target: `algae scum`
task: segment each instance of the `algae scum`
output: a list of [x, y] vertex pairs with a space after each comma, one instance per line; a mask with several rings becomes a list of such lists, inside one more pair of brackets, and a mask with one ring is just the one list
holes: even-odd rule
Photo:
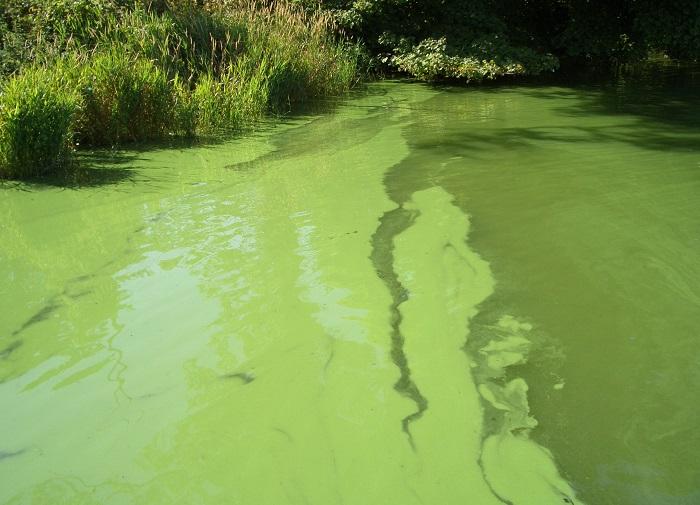
[[445, 90], [398, 83], [377, 84], [328, 113], [293, 120], [246, 138], [206, 147], [152, 149], [137, 153], [90, 187], [8, 186], [2, 190], [0, 236], [0, 504], [199, 504], [534, 505], [565, 504], [651, 505], [700, 503], [699, 420], [700, 362], [700, 111], [697, 74], [665, 74], [607, 86], [554, 86]]

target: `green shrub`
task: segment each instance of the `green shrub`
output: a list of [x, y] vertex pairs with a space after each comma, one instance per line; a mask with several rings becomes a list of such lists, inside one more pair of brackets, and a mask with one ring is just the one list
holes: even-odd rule
[[395, 49], [396, 54], [386, 58], [388, 62], [399, 70], [424, 81], [449, 80], [463, 80], [467, 82], [488, 80], [507, 75], [536, 75], [542, 72], [555, 70], [558, 65], [557, 59], [550, 55], [539, 55], [530, 50], [504, 47], [495, 48], [492, 41], [483, 39], [475, 42], [466, 50], [466, 54], [451, 54], [448, 49], [446, 38], [426, 39], [405, 52], [399, 48]]
[[175, 92], [174, 101], [175, 133], [185, 137], [194, 137], [197, 133], [197, 112], [195, 104], [192, 98], [192, 94], [187, 83], [176, 77], [173, 82]]
[[49, 71], [40, 68], [28, 69], [7, 81], [2, 89], [0, 96], [0, 177], [9, 178], [26, 178], [51, 172], [67, 162], [69, 158], [71, 147], [73, 121], [79, 102], [79, 97], [71, 91]]
[[[24, 66], [45, 69], [28, 71], [10, 80], [2, 98], [3, 133], [0, 142], [3, 176], [23, 176], [47, 170], [67, 162], [70, 143], [107, 146], [127, 142], [160, 138], [175, 134], [190, 136], [237, 129], [256, 120], [269, 111], [286, 111], [296, 102], [344, 92], [356, 81], [358, 48], [336, 40], [330, 15], [317, 11], [309, 13], [285, 3], [258, 3], [246, 0], [165, 0], [154, 4], [149, 0], [9, 0], [12, 5], [0, 3], [0, 72], [11, 73]], [[25, 163], [33, 154], [40, 163]], [[23, 143], [33, 148], [24, 150]]]
[[233, 106], [231, 97], [226, 94], [224, 84], [211, 75], [207, 74], [200, 77], [195, 88], [190, 95], [190, 102], [189, 106], [195, 119], [196, 131], [209, 133], [213, 131], [223, 129], [227, 127], [233, 127], [238, 125], [235, 108]]
[[122, 14], [119, 23], [110, 31], [104, 33], [100, 43], [105, 46], [118, 46], [128, 53], [140, 56], [155, 62], [172, 78], [176, 76], [187, 81], [201, 73], [211, 73], [217, 76], [236, 58], [246, 36], [246, 26], [234, 23], [231, 17], [212, 13], [200, 8], [182, 8], [175, 10], [169, 10], [161, 14], [137, 8]]
[[237, 110], [237, 116], [241, 123], [248, 123], [262, 117], [267, 110], [270, 98], [270, 64], [268, 59], [264, 58], [260, 60], [254, 59], [247, 56], [241, 56], [234, 65], [221, 77], [224, 93], [232, 97], [230, 105]]
[[43, 2], [39, 2], [34, 15], [34, 30], [50, 40], [53, 44], [64, 45], [70, 39], [74, 39], [75, 43], [86, 45], [94, 45], [103, 33], [109, 32], [117, 22], [118, 7], [112, 0], [51, 0]]
[[[333, 40], [329, 16], [322, 14], [305, 14], [300, 10], [285, 4], [264, 7], [251, 4], [241, 6], [234, 1], [220, 0], [210, 14], [219, 27], [227, 27], [220, 39], [229, 42], [236, 33], [236, 44], [226, 51], [224, 45], [211, 44], [211, 63], [204, 66], [210, 71], [198, 73], [192, 68], [191, 92], [179, 92], [177, 115], [181, 133], [193, 132], [208, 133], [238, 128], [259, 118], [268, 110], [287, 111], [293, 103], [317, 97], [337, 94], [350, 88], [357, 75], [357, 50]], [[193, 24], [192, 17], [188, 22], [188, 27]], [[194, 61], [190, 55], [187, 61]]]
[[168, 133], [174, 124], [175, 89], [173, 83], [162, 70], [149, 61], [114, 51], [97, 55], [84, 63], [78, 83], [83, 101], [78, 123], [78, 134], [80, 141], [94, 145], [113, 145], [117, 143], [151, 139], [161, 137]]
[[240, 127], [261, 117], [267, 109], [268, 99], [268, 64], [264, 61], [252, 66], [244, 56], [223, 75], [217, 78], [209, 74], [201, 76], [195, 88], [189, 94], [189, 100], [183, 98], [178, 113], [180, 130], [185, 133], [192, 131], [203, 133], [226, 132]]
[[[214, 10], [237, 24], [247, 26], [246, 37], [242, 42], [239, 52], [248, 58], [248, 63], [265, 62], [269, 104], [275, 110], [288, 110], [292, 103], [319, 97], [337, 94], [347, 90], [354, 84], [357, 73], [357, 47], [333, 39], [334, 26], [330, 14], [317, 11], [306, 13], [300, 8], [283, 2], [268, 5], [251, 3], [242, 5], [236, 0], [217, 0]], [[247, 72], [257, 78], [262, 78], [261, 73]]]

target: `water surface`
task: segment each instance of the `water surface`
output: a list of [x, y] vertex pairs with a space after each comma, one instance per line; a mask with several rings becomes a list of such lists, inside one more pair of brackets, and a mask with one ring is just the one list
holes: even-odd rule
[[402, 83], [378, 83], [327, 113], [301, 118], [217, 145], [139, 150], [89, 186], [69, 189], [39, 185], [5, 186], [0, 197], [0, 503], [143, 504], [497, 504], [682, 505], [700, 503], [700, 437], [698, 431], [700, 379], [700, 107], [697, 72], [644, 74], [591, 86], [550, 85], [443, 90]]

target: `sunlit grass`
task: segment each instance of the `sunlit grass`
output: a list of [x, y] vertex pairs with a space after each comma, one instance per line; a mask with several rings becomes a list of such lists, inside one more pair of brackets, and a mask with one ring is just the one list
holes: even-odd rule
[[66, 86], [45, 69], [39, 68], [28, 69], [20, 75], [4, 83], [0, 100], [0, 177], [11, 178], [20, 178], [36, 176], [52, 171], [66, 164], [69, 160], [75, 115], [78, 109], [79, 98], [75, 92]]
[[[105, 0], [80, 0], [88, 7], [71, 13], [51, 12], [51, 16], [65, 15], [69, 18], [41, 36], [29, 64], [7, 80], [0, 96], [0, 106], [4, 112], [0, 150], [5, 168], [0, 173], [5, 178], [46, 171], [66, 163], [73, 145], [112, 145], [173, 135], [190, 136], [237, 129], [253, 123], [266, 113], [286, 112], [296, 103], [345, 92], [355, 83], [357, 72], [356, 48], [335, 40], [331, 18], [321, 12], [309, 14], [294, 6], [284, 3], [269, 5], [229, 0], [210, 1], [203, 8], [182, 0], [157, 12], [143, 8], [95, 10], [95, 6]], [[50, 121], [41, 135], [57, 135], [41, 149], [42, 167], [21, 167], [23, 163], [34, 164], [31, 153], [22, 154], [22, 138], [29, 138], [29, 133], [15, 134], [19, 119], [7, 112], [19, 105], [29, 111], [24, 116]], [[50, 76], [45, 85], [38, 75]], [[59, 81], [61, 86], [52, 88], [50, 83]]]

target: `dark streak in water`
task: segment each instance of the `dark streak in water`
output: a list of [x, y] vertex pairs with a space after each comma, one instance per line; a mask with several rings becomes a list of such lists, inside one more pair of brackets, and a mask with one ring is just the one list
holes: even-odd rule
[[323, 369], [324, 375], [326, 374], [330, 365], [334, 358], [335, 354], [334, 342], [333, 340], [331, 344], [331, 348], [330, 352]]
[[[491, 484], [486, 476], [486, 473], [481, 456], [476, 460], [479, 467], [483, 477], [483, 481], [484, 481], [495, 498], [507, 505], [515, 505], [511, 501], [504, 498], [498, 494]], [[481, 445], [480, 453], [483, 453], [483, 443], [486, 439], [484, 438]]]
[[94, 277], [94, 274], [85, 274], [73, 278], [68, 281], [70, 283], [77, 283], [84, 282]]
[[425, 503], [423, 499], [421, 497], [411, 486], [407, 485], [406, 486], [407, 488], [416, 499], [417, 500], [419, 504], [424, 505]]
[[22, 450], [14, 451], [0, 451], [0, 461], [7, 459], [8, 459], [19, 456], [23, 454], [28, 450], [26, 449], [20, 449]]
[[0, 352], [0, 359], [6, 359], [17, 349], [23, 344], [23, 340], [16, 340], [12, 342], [6, 347], [6, 348], [1, 351]]
[[246, 385], [254, 381], [255, 377], [253, 374], [245, 372], [234, 373], [226, 374], [219, 376], [223, 379], [238, 379], [242, 381], [244, 385]]
[[286, 431], [280, 428], [274, 427], [272, 429], [280, 434], [287, 439], [290, 443], [294, 443], [294, 438]]
[[[69, 286], [73, 284], [81, 283], [91, 278], [95, 274], [87, 274], [70, 279], [61, 294], [52, 296], [46, 304], [22, 324], [22, 325], [10, 335], [15, 336], [32, 326], [48, 319], [55, 311], [63, 306], [66, 299], [77, 300], [93, 293], [93, 289], [85, 289], [76, 291], [72, 291]], [[1, 358], [3, 353], [0, 353]]]
[[462, 260], [462, 264], [468, 267], [474, 276], [478, 276], [478, 272], [470, 260], [463, 255], [454, 245], [453, 243], [449, 242], [443, 246], [443, 251], [451, 250], [456, 256]]
[[49, 318], [57, 309], [61, 307], [61, 304], [56, 302], [52, 300], [32, 316], [16, 330], [12, 334], [12, 336], [15, 336], [28, 328], [33, 325], [41, 322]]
[[64, 295], [73, 300], [76, 300], [84, 297], [94, 292], [90, 289], [87, 290], [80, 291], [73, 293], [71, 293], [67, 291], [64, 291]]
[[416, 449], [410, 429], [410, 424], [419, 419], [428, 408], [428, 400], [424, 397], [411, 377], [411, 372], [404, 349], [404, 338], [400, 330], [402, 319], [399, 306], [408, 299], [408, 293], [401, 284], [393, 267], [394, 258], [393, 254], [394, 248], [393, 239], [409, 227], [415, 219], [416, 213], [407, 211], [401, 207], [387, 212], [380, 218], [379, 225], [371, 240], [372, 246], [371, 259], [379, 277], [385, 283], [392, 297], [392, 303], [390, 307], [391, 321], [391, 358], [400, 371], [400, 376], [393, 388], [402, 395], [411, 399], [416, 405], [417, 410], [402, 420], [402, 428], [407, 436], [412, 448]]

